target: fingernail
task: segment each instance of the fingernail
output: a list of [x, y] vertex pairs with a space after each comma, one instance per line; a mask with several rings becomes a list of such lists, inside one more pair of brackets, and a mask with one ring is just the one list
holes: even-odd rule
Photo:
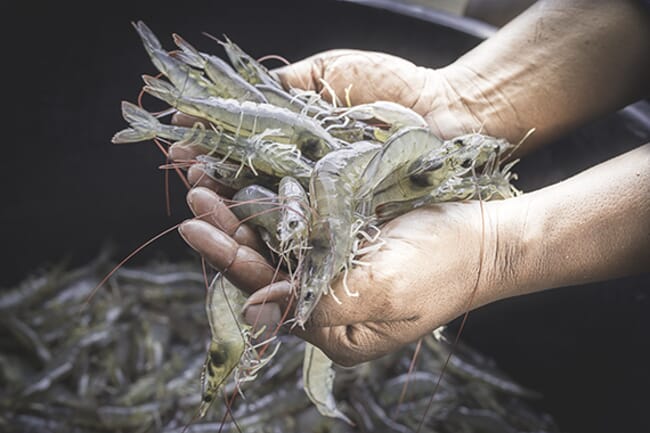
[[187, 220], [180, 224], [178, 228], [178, 232], [181, 237], [188, 245], [194, 249], [196, 249], [193, 245], [188, 239], [186, 231], [187, 227], [191, 220]]
[[191, 210], [194, 211], [194, 201], [195, 191], [194, 189], [190, 189], [186, 196], [186, 201]]

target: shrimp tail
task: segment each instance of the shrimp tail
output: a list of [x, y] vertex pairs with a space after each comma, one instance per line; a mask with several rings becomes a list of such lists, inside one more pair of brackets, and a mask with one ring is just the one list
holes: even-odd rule
[[185, 40], [178, 34], [174, 33], [172, 36], [175, 44], [182, 50], [175, 52], [171, 55], [181, 61], [191, 66], [201, 69], [203, 68], [206, 61], [201, 55], [199, 51]]
[[142, 88], [145, 92], [173, 106], [176, 104], [176, 100], [180, 95], [176, 88], [172, 84], [148, 75], [143, 75], [142, 78], [146, 85]]
[[118, 144], [131, 143], [149, 140], [154, 138], [157, 135], [148, 131], [140, 130], [136, 130], [131, 128], [127, 128], [118, 132], [112, 137], [111, 142], [114, 144]]
[[144, 45], [147, 51], [160, 50], [163, 48], [160, 42], [149, 27], [142, 21], [132, 22], [133, 26], [141, 38]]
[[158, 119], [154, 116], [138, 106], [127, 101], [122, 101], [122, 114], [125, 120], [129, 123], [131, 127], [118, 132], [112, 138], [112, 143], [128, 143], [149, 140], [155, 137], [161, 125]]

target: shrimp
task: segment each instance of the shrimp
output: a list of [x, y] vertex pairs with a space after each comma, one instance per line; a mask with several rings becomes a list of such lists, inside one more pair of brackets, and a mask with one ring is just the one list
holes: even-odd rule
[[[435, 147], [411, 162], [402, 157], [399, 163], [400, 169], [396, 170], [373, 189], [372, 210], [382, 203], [398, 200], [408, 200], [417, 199], [427, 195], [435, 195], [437, 189], [450, 180], [474, 172], [476, 168], [484, 165], [489, 161], [496, 161], [502, 149], [510, 145], [504, 140], [498, 140], [478, 134], [472, 134], [445, 141], [441, 146]], [[452, 193], [452, 199], [460, 191], [457, 187]], [[391, 141], [391, 148], [395, 146]], [[472, 187], [465, 186], [465, 190]]]
[[246, 168], [239, 164], [235, 164], [207, 155], [198, 155], [196, 158], [197, 163], [201, 166], [205, 174], [210, 178], [221, 184], [237, 190], [247, 187], [254, 184], [259, 184], [271, 187], [277, 186], [277, 178], [263, 174], [258, 173], [257, 175], [250, 169]]
[[309, 200], [306, 191], [296, 179], [287, 175], [280, 181], [279, 190], [279, 198], [281, 206], [279, 221], [277, 225], [277, 236], [279, 243], [279, 250], [285, 261], [292, 281], [294, 280], [294, 271], [291, 260], [291, 255], [297, 259], [299, 266], [303, 255], [307, 249], [307, 238], [309, 234], [309, 224], [311, 212], [309, 206]]
[[226, 156], [243, 164], [247, 164], [255, 174], [259, 171], [279, 178], [288, 175], [296, 176], [306, 185], [313, 169], [313, 163], [300, 155], [295, 146], [288, 144], [275, 143], [265, 139], [264, 135], [259, 135], [251, 138], [233, 137], [221, 131], [203, 128], [199, 122], [196, 127], [192, 128], [163, 124], [156, 117], [134, 104], [122, 101], [122, 113], [125, 120], [129, 123], [130, 127], [115, 134], [112, 139], [112, 143], [124, 143], [148, 140], [157, 137], [168, 139], [177, 142], [200, 146], [211, 154], [215, 153]]
[[473, 168], [480, 167], [491, 159], [497, 157], [512, 146], [505, 139], [498, 139], [480, 134], [470, 134], [454, 138], [445, 142], [441, 149], [435, 149], [427, 154], [420, 157], [409, 166], [408, 175], [413, 183], [422, 186], [430, 186], [439, 185], [441, 180], [448, 178], [450, 173], [468, 172]]
[[220, 89], [220, 93], [215, 96], [226, 98], [232, 98], [240, 101], [267, 102], [267, 99], [262, 92], [246, 81], [225, 62], [216, 56], [211, 55], [200, 52], [177, 34], [172, 35], [175, 44], [183, 51], [170, 54], [175, 58], [189, 65], [204, 71], [214, 85], [215, 89]]
[[427, 128], [428, 124], [421, 115], [403, 105], [388, 101], [379, 101], [359, 105], [343, 110], [338, 117], [345, 116], [357, 120], [366, 121], [376, 119], [391, 126], [388, 131], [378, 128], [373, 128], [374, 139], [384, 142], [396, 131], [403, 127], [416, 127]]
[[232, 212], [242, 221], [252, 225], [256, 227], [261, 238], [271, 250], [277, 252], [280, 246], [276, 233], [276, 229], [280, 220], [279, 200], [277, 194], [270, 190], [259, 185], [251, 185], [238, 191], [233, 197], [233, 201], [237, 202], [231, 208]]
[[231, 41], [228, 37], [224, 35], [225, 41], [215, 40], [224, 47], [226, 53], [234, 67], [241, 76], [251, 84], [255, 85], [260, 84], [268, 85], [274, 87], [282, 88], [281, 84], [271, 75], [267, 68], [247, 54], [237, 45]]
[[311, 401], [316, 407], [320, 414], [324, 416], [342, 419], [349, 424], [353, 425], [352, 421], [342, 412], [337, 408], [333, 393], [333, 384], [335, 373], [332, 367], [332, 361], [319, 349], [309, 343], [305, 343], [305, 349], [302, 372], [303, 376], [303, 385], [305, 392]]
[[434, 149], [441, 147], [443, 142], [427, 128], [413, 127], [405, 127], [396, 132], [383, 146], [381, 152], [377, 153], [368, 163], [362, 175], [362, 185], [358, 192], [358, 196], [365, 201], [387, 186], [392, 186], [407, 175], [411, 163]]
[[214, 87], [213, 83], [204, 77], [202, 73], [191, 68], [187, 65], [176, 59], [163, 50], [160, 42], [151, 30], [141, 21], [131, 23], [138, 33], [149, 56], [156, 69], [164, 75], [177, 87], [183, 90], [184, 94], [188, 96], [199, 97], [218, 96], [221, 92]]
[[236, 384], [254, 379], [258, 370], [268, 363], [277, 352], [279, 343], [271, 354], [261, 360], [251, 340], [255, 335], [251, 333], [251, 327], [244, 322], [242, 311], [246, 299], [240, 290], [227, 280], [222, 274], [218, 274], [213, 280], [208, 289], [206, 305], [206, 309], [211, 335], [211, 339], [206, 360], [203, 368], [201, 380], [202, 386], [202, 395], [199, 410], [199, 416], [204, 417], [210, 405], [215, 398], [219, 390], [230, 375], [234, 373]]
[[[356, 200], [357, 191], [360, 185], [361, 175], [370, 159], [379, 153], [380, 147], [376, 142], [357, 142], [351, 146], [331, 153], [316, 163], [310, 184], [310, 195], [311, 207], [315, 210], [311, 222], [311, 230], [308, 243], [309, 249], [301, 276], [301, 286], [296, 313], [297, 323], [302, 327], [323, 294], [330, 292], [330, 283], [341, 269], [347, 269], [356, 233], [354, 233]], [[348, 295], [353, 295], [345, 285]]]
[[342, 146], [316, 122], [309, 118], [302, 116], [297, 116], [291, 111], [268, 104], [257, 104], [249, 101], [239, 102], [235, 100], [215, 97], [207, 98], [196, 98], [184, 96], [182, 91], [163, 81], [147, 76], [142, 76], [147, 85], [142, 90], [166, 102], [177, 109], [187, 114], [203, 118], [239, 136], [249, 137], [267, 131], [267, 138], [277, 142], [295, 144], [305, 157], [317, 161], [331, 151]]
[[211, 333], [211, 339], [206, 360], [203, 369], [201, 381], [202, 385], [202, 396], [199, 410], [200, 416], [204, 417], [211, 403], [224, 382], [232, 373], [240, 362], [246, 347], [246, 343], [243, 331], [245, 327], [241, 313], [246, 298], [219, 273], [213, 280], [208, 289], [206, 311]]

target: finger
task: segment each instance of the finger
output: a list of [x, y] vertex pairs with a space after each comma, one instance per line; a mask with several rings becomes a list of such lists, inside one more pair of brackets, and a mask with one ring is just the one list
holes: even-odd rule
[[244, 291], [250, 293], [275, 281], [286, 278], [286, 276], [267, 263], [261, 255], [247, 246], [243, 246], [209, 223], [199, 220], [189, 220], [182, 223], [179, 228], [180, 235], [191, 247], [205, 258], [210, 265], [224, 273], [231, 282]]
[[206, 153], [199, 146], [195, 146], [186, 144], [178, 143], [178, 142], [169, 147], [169, 158], [174, 161], [179, 162], [185, 162], [194, 161], [197, 156]]
[[[342, 56], [353, 54], [358, 52], [355, 50], [331, 50], [323, 52], [286, 66], [272, 70], [272, 72], [280, 81], [285, 88], [294, 88], [317, 91], [321, 91], [324, 85], [322, 80], [326, 79], [332, 63]], [[335, 88], [336, 93], [343, 92], [343, 88], [339, 89]], [[331, 99], [331, 94], [327, 96]]]
[[175, 125], [189, 127], [193, 127], [197, 123], [203, 123], [207, 128], [209, 125], [205, 120], [179, 112], [176, 112], [171, 119], [171, 123]]
[[252, 305], [244, 310], [244, 319], [249, 325], [253, 327], [254, 331], [264, 329], [264, 332], [256, 339], [259, 341], [263, 341], [273, 337], [275, 335], [282, 317], [282, 313], [279, 306], [273, 303], [268, 304], [258, 305]]
[[221, 196], [230, 198], [235, 194], [235, 190], [218, 182], [207, 175], [203, 168], [200, 164], [194, 164], [188, 169], [187, 178], [190, 184], [196, 187], [204, 187], [209, 189]]
[[260, 252], [264, 251], [263, 244], [253, 229], [249, 226], [241, 223], [239, 219], [235, 216], [225, 203], [222, 198], [209, 189], [202, 187], [198, 187], [190, 190], [187, 195], [187, 202], [194, 215], [218, 228], [239, 244], [249, 247], [256, 251]]

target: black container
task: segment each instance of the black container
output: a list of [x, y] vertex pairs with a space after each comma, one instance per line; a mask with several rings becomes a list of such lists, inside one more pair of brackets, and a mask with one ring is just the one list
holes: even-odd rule
[[[112, 135], [126, 125], [120, 115], [120, 100], [134, 101], [141, 86], [140, 74], [154, 71], [129, 21], [143, 19], [171, 47], [170, 34], [175, 31], [203, 50], [223, 54], [215, 43], [200, 33], [226, 34], [255, 57], [276, 52], [292, 61], [329, 48], [355, 48], [388, 52], [430, 67], [445, 65], [479, 43], [491, 29], [482, 23], [431, 13], [426, 17], [436, 23], [356, 4], [331, 1], [192, 1], [173, 4], [150, 0], [129, 3], [87, 2], [81, 9], [57, 2], [27, 11], [11, 10], [5, 17], [4, 73], [9, 73], [2, 86], [5, 98], [3, 170], [3, 204], [0, 216], [3, 250], [1, 287], [9, 287], [42, 266], [66, 260], [71, 264], [82, 264], [95, 256], [107, 241], [115, 246], [115, 258], [122, 257], [144, 240], [190, 216], [184, 202], [184, 186], [170, 173], [172, 217], [165, 215], [164, 173], [156, 167], [166, 161], [152, 143], [116, 146], [109, 143]], [[650, 348], [650, 277], [646, 275], [554, 291], [498, 302], [471, 313], [463, 339], [493, 358], [519, 382], [545, 395], [536, 405], [552, 414], [565, 432], [649, 431]], [[519, 187], [527, 191], [555, 182], [650, 140], [650, 109], [645, 101], [583, 127], [522, 161], [516, 170], [520, 175]], [[184, 259], [193, 255], [174, 232], [141, 253], [140, 262], [156, 255]]]

